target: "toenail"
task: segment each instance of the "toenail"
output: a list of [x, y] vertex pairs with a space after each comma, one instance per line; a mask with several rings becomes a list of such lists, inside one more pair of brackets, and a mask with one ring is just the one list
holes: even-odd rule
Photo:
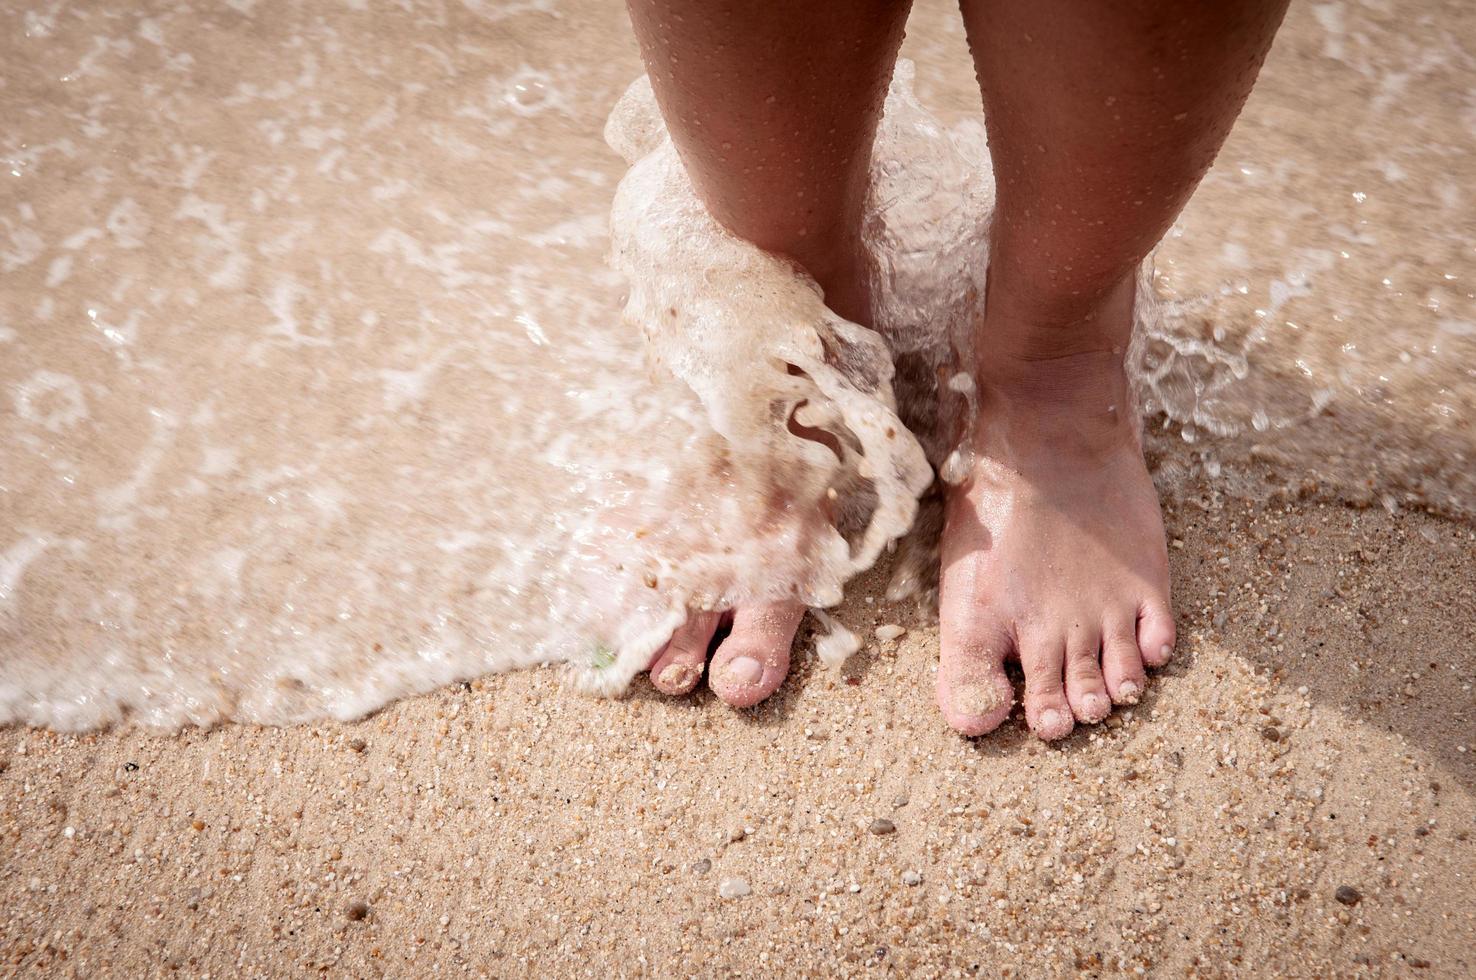
[[1135, 704], [1138, 700], [1142, 692], [1141, 688], [1135, 681], [1126, 681], [1119, 686], [1119, 699], [1124, 702], [1131, 704]]
[[1083, 696], [1082, 701], [1084, 714], [1091, 720], [1098, 720], [1106, 715], [1110, 710], [1110, 703], [1103, 695], [1096, 693], [1088, 693]]
[[1048, 733], [1056, 731], [1064, 727], [1067, 719], [1058, 709], [1048, 709], [1042, 713], [1040, 720], [1041, 732]]
[[661, 671], [658, 679], [662, 686], [671, 690], [680, 691], [688, 689], [697, 679], [698, 671], [689, 664], [675, 663], [669, 665]]
[[740, 656], [734, 658], [728, 662], [724, 669], [725, 678], [737, 684], [749, 685], [758, 683], [763, 675], [763, 664], [752, 657]]
[[1161, 645], [1160, 654], [1165, 661], [1172, 657], [1173, 650], [1172, 646], [1168, 644]]

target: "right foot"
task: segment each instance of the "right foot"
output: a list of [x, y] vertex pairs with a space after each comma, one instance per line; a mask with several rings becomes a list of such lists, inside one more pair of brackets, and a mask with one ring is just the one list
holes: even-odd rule
[[[778, 602], [725, 612], [694, 612], [652, 659], [648, 672], [654, 687], [665, 695], [678, 696], [690, 693], [701, 679], [706, 664], [709, 688], [728, 705], [743, 708], [757, 704], [776, 692], [788, 674], [792, 644], [806, 607], [797, 602]], [[813, 270], [832, 312], [855, 323], [870, 325], [869, 255], [858, 239], [819, 252], [832, 258], [832, 268]], [[798, 436], [819, 441], [835, 449], [834, 436], [821, 430], [807, 429], [791, 420], [791, 432]], [[721, 642], [708, 665], [707, 652], [717, 630], [730, 625], [731, 633]], [[807, 268], [796, 259], [789, 258], [802, 268]]]
[[[741, 608], [728, 613], [696, 612], [674, 633], [669, 643], [655, 654], [650, 666], [651, 684], [664, 694], [678, 696], [690, 692], [702, 677], [704, 666], [708, 667], [708, 685], [718, 697], [731, 706], [743, 708], [758, 704], [777, 690], [788, 674], [793, 639], [806, 608], [800, 603], [782, 602]], [[725, 622], [731, 625], [731, 633], [720, 643], [708, 666], [707, 655], [713, 636]]]

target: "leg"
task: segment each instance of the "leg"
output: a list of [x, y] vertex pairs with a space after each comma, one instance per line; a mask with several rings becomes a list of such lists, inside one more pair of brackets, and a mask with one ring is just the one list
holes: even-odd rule
[[643, 59], [669, 130], [700, 197], [714, 218], [739, 236], [795, 260], [822, 285], [828, 305], [842, 316], [864, 323], [868, 315], [859, 231], [873, 141], [911, 0], [806, 0], [794, 3], [749, 3], [726, 0], [627, 0]]
[[[627, 0], [637, 39], [667, 126], [702, 201], [715, 218], [735, 234], [797, 262], [821, 285], [830, 308], [859, 323], [869, 319], [864, 256], [858, 235], [873, 141], [910, 0], [808, 0], [798, 3], [746, 3], [723, 0]], [[708, 681], [720, 698], [737, 706], [749, 706], [772, 694], [788, 672], [790, 647], [804, 609], [790, 602], [734, 611], [732, 632], [714, 655]], [[666, 694], [685, 693], [697, 683], [719, 616], [696, 613], [651, 664], [652, 683]]]
[[1130, 413], [1122, 358], [1131, 330], [1135, 269], [1172, 222], [1208, 168], [1244, 103], [1284, 12], [1286, 0], [1122, 0], [964, 0], [962, 9], [983, 95], [997, 184], [986, 308], [977, 338], [981, 414], [974, 438], [978, 462], [970, 481], [951, 492], [943, 546], [943, 645], [938, 698], [949, 723], [969, 735], [987, 731], [1007, 717], [1012, 694], [1000, 665], [1007, 656], [1019, 656], [1026, 675], [1026, 714], [1042, 738], [1063, 738], [1077, 721], [1099, 722], [1116, 703], [1136, 702], [1145, 684], [1144, 666], [1166, 663], [1174, 642], [1166, 553], [1156, 494], [1141, 458], [1137, 421]]

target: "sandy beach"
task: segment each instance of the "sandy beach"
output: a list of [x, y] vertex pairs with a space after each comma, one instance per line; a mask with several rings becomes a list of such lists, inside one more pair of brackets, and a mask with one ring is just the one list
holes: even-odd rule
[[[1180, 639], [1174, 663], [1157, 673], [1142, 703], [1048, 746], [1015, 719], [974, 741], [948, 731], [933, 704], [937, 620], [925, 601], [887, 602], [890, 558], [852, 584], [835, 616], [866, 642], [838, 673], [814, 659], [814, 622], [801, 629], [793, 675], [772, 700], [737, 712], [706, 692], [668, 700], [641, 678], [622, 699], [581, 696], [556, 666], [485, 676], [398, 701], [357, 721], [156, 731], [130, 724], [76, 735], [17, 725], [0, 728], [0, 974], [21, 976], [1109, 976], [1467, 977], [1476, 973], [1476, 537], [1468, 516], [1473, 378], [1447, 360], [1389, 361], [1391, 393], [1321, 414], [1281, 434], [1248, 425], [1223, 438], [1149, 420], [1149, 462], [1164, 495]], [[1209, 312], [1236, 341], [1303, 229], [1359, 272], [1290, 287], [1286, 316], [1325, 332], [1349, 329], [1371, 358], [1420, 324], [1441, 274], [1445, 321], [1463, 323], [1476, 263], [1469, 243], [1474, 137], [1443, 130], [1452, 143], [1403, 157], [1396, 181], [1373, 145], [1391, 127], [1408, 147], [1452, 119], [1468, 119], [1476, 61], [1458, 33], [1476, 21], [1457, 4], [1296, 5], [1238, 132], [1159, 261], [1179, 295], [1213, 295]], [[487, 67], [447, 88], [597, 50], [570, 83], [578, 102], [528, 123], [585, 154], [594, 180], [562, 194], [593, 214], [607, 205], [622, 164], [598, 140], [605, 112], [640, 69], [618, 5], [462, 2], [414, 22], [367, 23], [349, 7], [291, 13], [269, 2], [195, 12], [254, 60], [283, 40], [261, 23], [287, 24], [327, 52], [343, 37], [377, 37], [376, 52]], [[977, 99], [953, 9], [931, 2], [916, 11], [908, 43], [924, 101], [956, 119]], [[0, 456], [0, 531], [29, 527], [27, 442]], [[0, 278], [1, 320], [23, 335], [49, 272], [42, 260]], [[1313, 341], [1257, 363], [1250, 384], [1295, 392], [1319, 348]], [[78, 61], [113, 20], [83, 4], [52, 18], [59, 37], [72, 13], [89, 28], [66, 41]], [[38, 91], [46, 56], [29, 50], [11, 85], [0, 89], [7, 112]], [[1320, 159], [1351, 182], [1316, 199], [1301, 139], [1329, 146]], [[1353, 84], [1350, 64], [1382, 52], [1404, 82]], [[1362, 218], [1330, 213], [1356, 187], [1378, 187]], [[417, 167], [460, 194], [488, 173], [426, 171], [427, 151]], [[454, 385], [418, 419], [479, 395], [470, 381]], [[1358, 234], [1380, 235], [1389, 277], [1379, 275]], [[597, 268], [601, 231], [576, 253], [575, 270]], [[0, 3], [0, 23], [33, 29], [36, 15]], [[262, 299], [250, 281], [225, 288], [245, 308]], [[1381, 103], [1391, 84], [1416, 100], [1408, 112]], [[1224, 289], [1226, 257], [1254, 290]], [[69, 633], [2, 636], [34, 646]], [[619, 289], [599, 280], [590, 302], [611, 301]], [[1319, 201], [1283, 221], [1286, 199]], [[332, 202], [307, 196], [292, 207], [327, 210]], [[447, 37], [435, 58], [415, 44]]]
[[777, 698], [739, 714], [705, 693], [673, 703], [642, 687], [620, 702], [569, 697], [554, 670], [518, 672], [400, 703], [362, 722], [274, 730], [235, 726], [174, 736], [128, 731], [77, 737], [11, 729], [0, 734], [5, 848], [3, 936], [7, 970], [75, 975], [591, 975], [1058, 975], [1469, 976], [1476, 947], [1476, 733], [1472, 532], [1459, 525], [1310, 498], [1272, 505], [1229, 502], [1204, 487], [1198, 501], [1169, 511], [1184, 653], [1133, 712], [1048, 748], [1018, 725], [970, 742], [940, 725], [930, 695], [937, 632], [917, 609], [889, 606], [863, 587], [839, 614], [858, 631], [893, 622], [909, 630], [899, 641], [873, 641], [836, 677], [807, 660]]

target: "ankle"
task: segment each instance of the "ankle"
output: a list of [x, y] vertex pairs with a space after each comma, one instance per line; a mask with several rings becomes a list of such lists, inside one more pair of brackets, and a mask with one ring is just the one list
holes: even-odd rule
[[1040, 473], [1068, 472], [1085, 460], [1108, 461], [1123, 452], [1141, 452], [1139, 425], [1121, 356], [1110, 351], [1075, 354], [1048, 360], [1024, 360], [1002, 357], [981, 368], [977, 381], [977, 412], [968, 437], [975, 450], [992, 457], [1002, 451], [1019, 465]]
[[820, 286], [827, 306], [836, 314], [850, 321], [868, 327], [872, 326], [871, 270], [869, 253], [857, 238], [839, 243], [826, 251], [823, 263], [817, 259], [808, 264], [800, 263]]
[[991, 282], [984, 318], [975, 335], [975, 381], [979, 391], [979, 411], [987, 426], [995, 420], [1026, 435], [1031, 428], [1046, 443], [1055, 438], [1048, 433], [1105, 436], [1136, 428], [1124, 359], [1132, 329], [1135, 280], [1127, 277], [1086, 304], [1073, 305], [1025, 296]]
[[991, 417], [1046, 433], [1063, 426], [1070, 428], [1084, 424], [1118, 426], [1131, 416], [1131, 396], [1121, 351], [1084, 351], [1047, 359], [1020, 358], [1004, 354], [981, 358], [976, 378], [979, 417], [987, 422]]
[[1132, 334], [1135, 276], [1129, 274], [1109, 285], [1080, 293], [1033, 288], [1012, 277], [997, 275], [991, 268], [983, 317], [975, 331], [975, 354], [982, 374], [1002, 362], [1044, 362], [1092, 354], [1114, 354], [1120, 359]]

